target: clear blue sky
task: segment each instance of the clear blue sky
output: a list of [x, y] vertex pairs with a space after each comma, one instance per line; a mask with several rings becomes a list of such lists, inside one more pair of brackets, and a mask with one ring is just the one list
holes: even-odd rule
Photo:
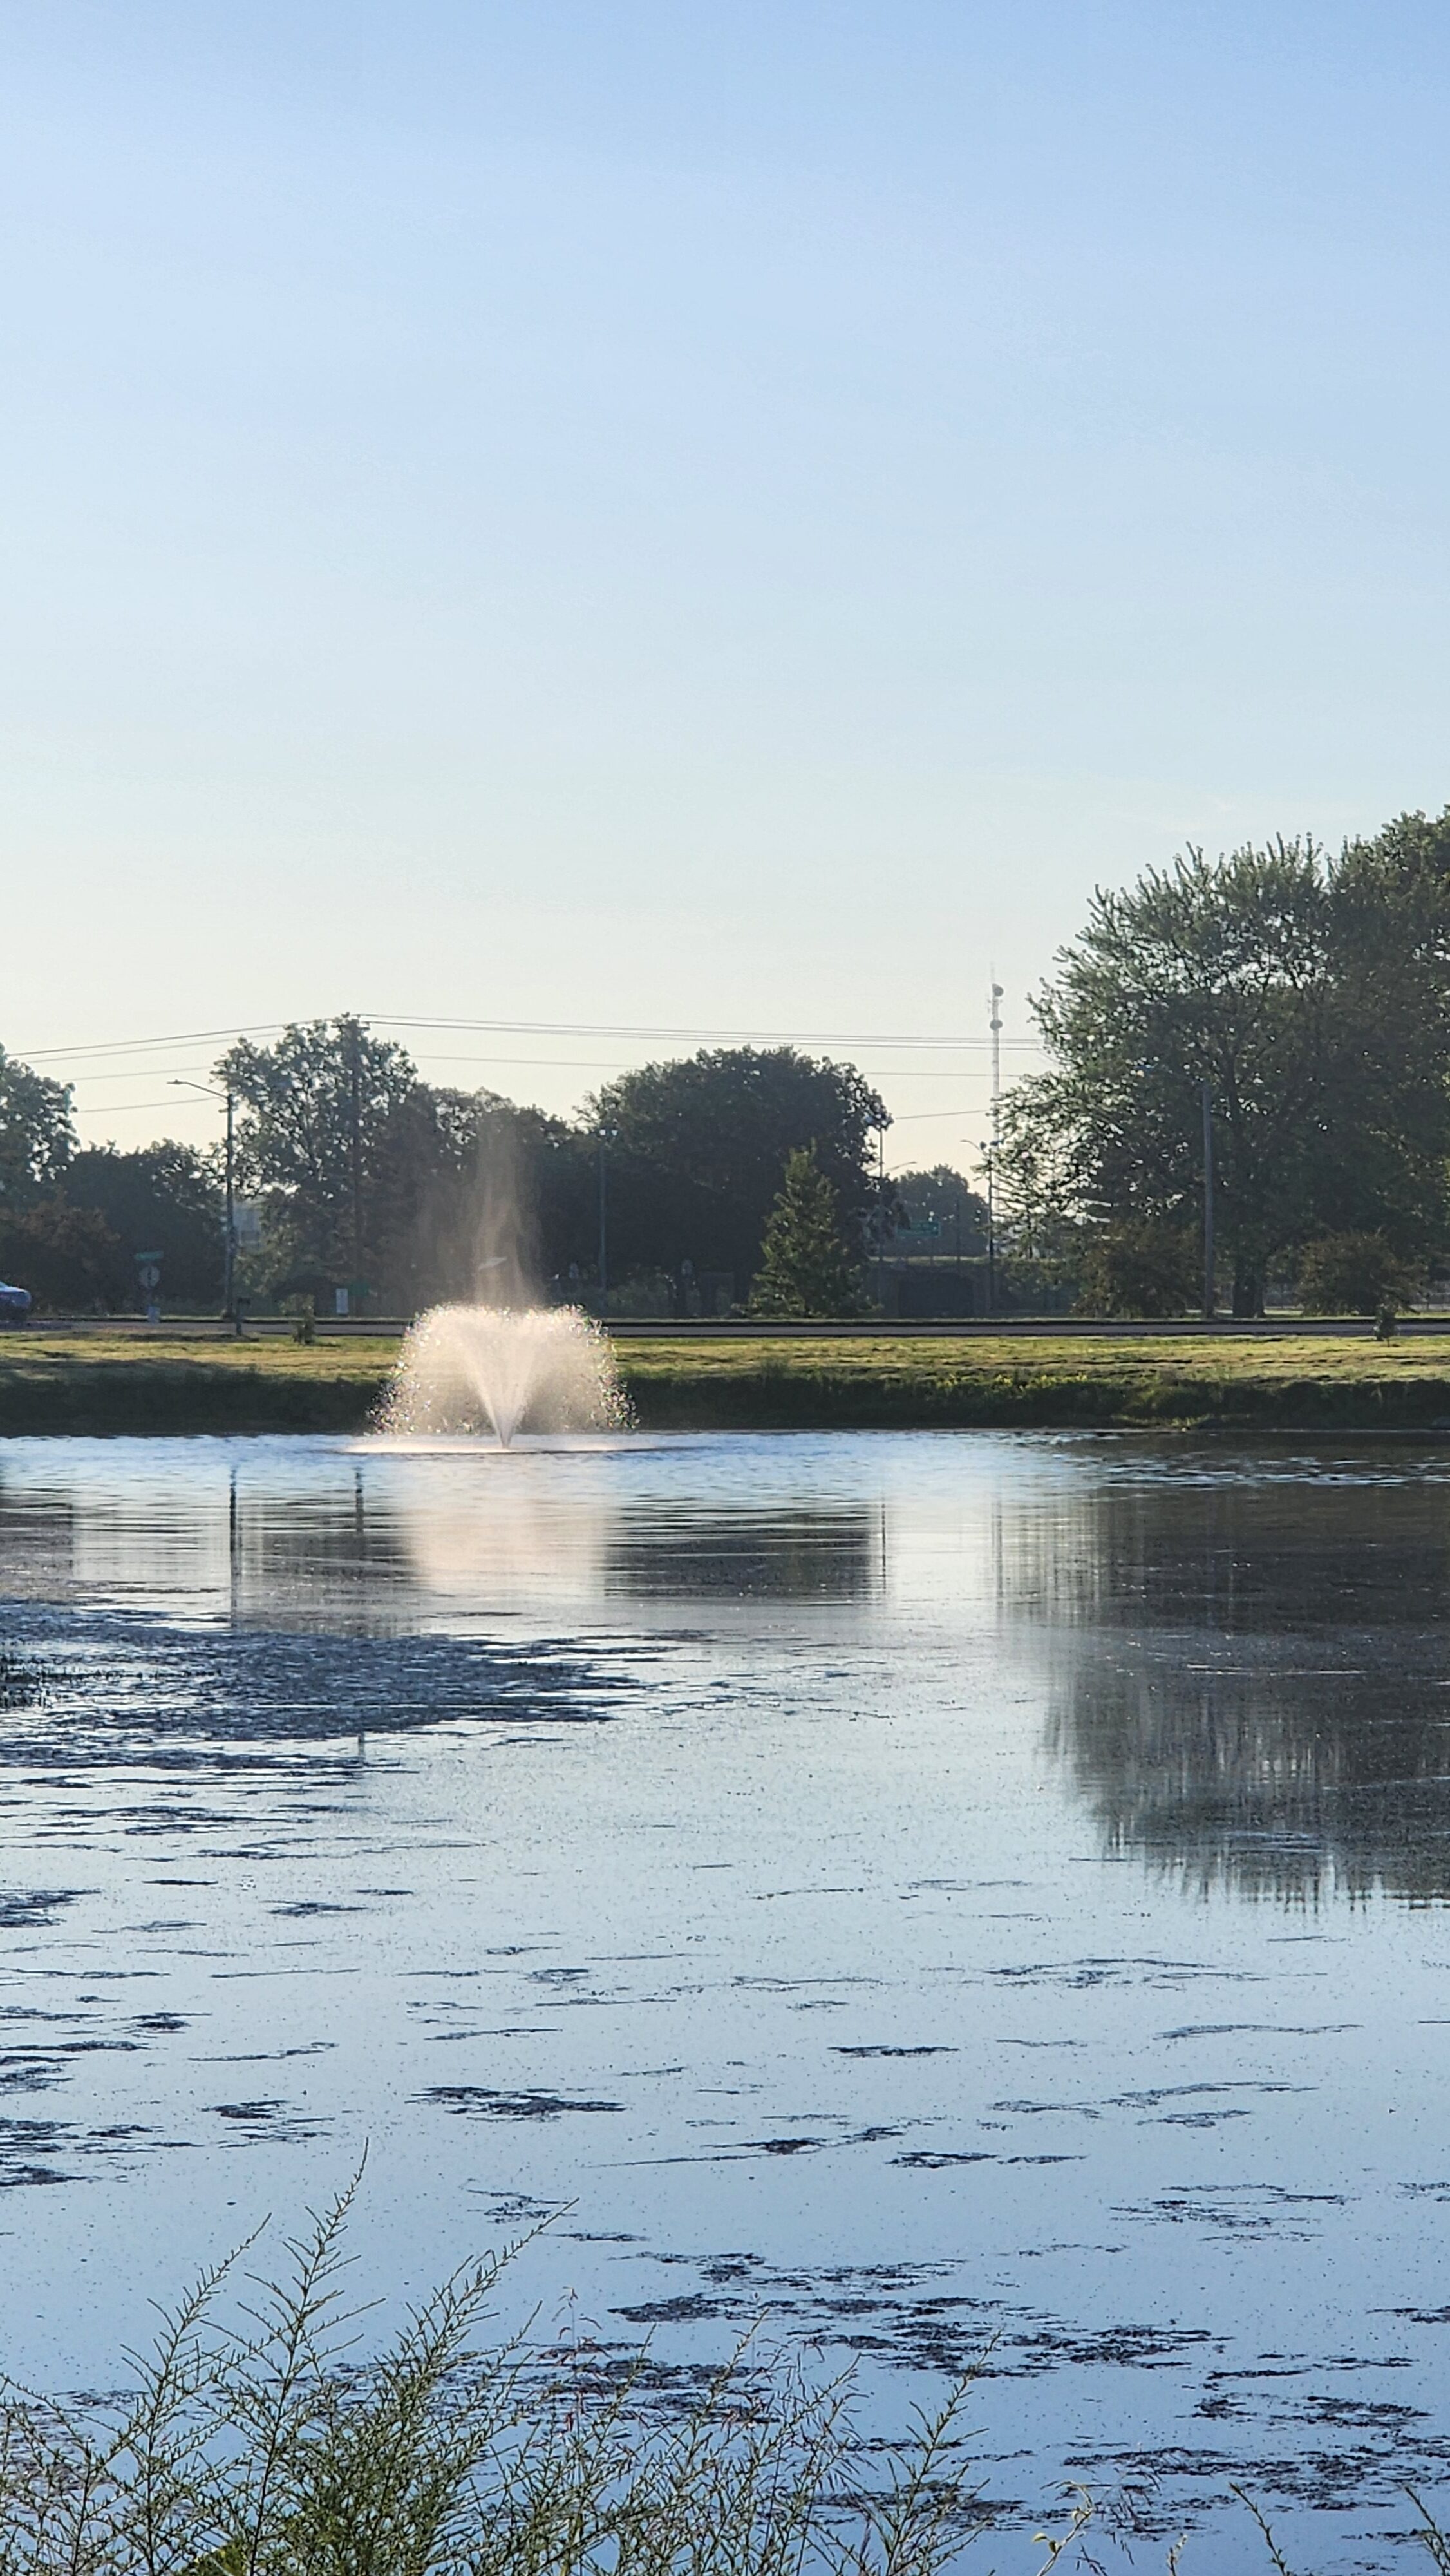
[[[1008, 987], [1008, 1035], [1091, 891], [1175, 850], [1309, 828], [1329, 839], [1450, 798], [1450, 11], [1427, 0], [1180, 5], [1180, 0], [511, 0], [4, 0], [0, 78], [4, 747], [0, 1039], [19, 1052], [336, 1011], [635, 1027], [981, 1036], [989, 962]], [[646, 1041], [473, 1035], [415, 1040], [431, 1072], [565, 1107]], [[957, 1158], [982, 1121], [981, 1062], [857, 1048], [900, 1115], [892, 1161]], [[88, 1134], [206, 1133], [165, 1072], [207, 1063], [206, 1045], [79, 1073]]]

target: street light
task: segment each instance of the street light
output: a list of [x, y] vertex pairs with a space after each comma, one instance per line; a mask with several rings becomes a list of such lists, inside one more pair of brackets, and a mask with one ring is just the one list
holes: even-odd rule
[[224, 1098], [226, 1110], [224, 1253], [224, 1319], [236, 1323], [234, 1288], [235, 1246], [234, 1164], [234, 1091], [229, 1083], [223, 1092], [213, 1086], [178, 1077], [170, 1077], [171, 1086], [189, 1088], [213, 1099]]

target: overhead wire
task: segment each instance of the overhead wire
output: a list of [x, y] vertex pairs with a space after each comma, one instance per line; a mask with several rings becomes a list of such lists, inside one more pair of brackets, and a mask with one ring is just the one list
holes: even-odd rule
[[[849, 1045], [865, 1049], [959, 1052], [988, 1051], [991, 1042], [986, 1038], [852, 1031], [720, 1028], [635, 1024], [447, 1019], [358, 1013], [365, 1026], [499, 1035], [622, 1039], [648, 1042]], [[78, 1042], [68, 1046], [21, 1047], [16, 1050], [28, 1063], [163, 1051], [177, 1046], [274, 1036], [289, 1024], [277, 1022], [131, 1038]], [[1014, 1051], [1038, 1052], [1033, 1040], [1004, 1041]]]

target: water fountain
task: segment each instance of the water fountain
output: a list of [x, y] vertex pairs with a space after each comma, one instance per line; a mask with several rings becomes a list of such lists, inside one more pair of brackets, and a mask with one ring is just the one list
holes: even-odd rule
[[379, 1417], [379, 1428], [388, 1434], [410, 1436], [491, 1432], [505, 1449], [520, 1430], [549, 1433], [624, 1427], [627, 1415], [608, 1342], [596, 1323], [575, 1308], [518, 1308], [463, 1303], [434, 1306], [409, 1329]]

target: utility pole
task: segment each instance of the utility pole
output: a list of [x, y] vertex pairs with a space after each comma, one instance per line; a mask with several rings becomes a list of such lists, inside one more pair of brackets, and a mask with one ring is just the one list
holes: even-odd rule
[[997, 1304], [996, 1281], [997, 1255], [995, 1224], [995, 1181], [1001, 1129], [1001, 1041], [1002, 1021], [1000, 1009], [1003, 993], [993, 970], [990, 985], [989, 1023], [991, 1052], [990, 1140], [986, 1157], [988, 1212], [988, 1313], [995, 1313]]
[[1206, 1321], [1214, 1317], [1216, 1304], [1216, 1282], [1214, 1158], [1211, 1083], [1205, 1076], [1200, 1083], [1203, 1150], [1203, 1316]]
[[213, 1098], [224, 1098], [226, 1115], [225, 1145], [224, 1216], [224, 1294], [223, 1319], [231, 1322], [235, 1331], [240, 1332], [240, 1321], [236, 1309], [235, 1286], [235, 1093], [229, 1077], [224, 1092], [218, 1092], [214, 1086], [179, 1077], [170, 1077], [171, 1087], [189, 1088]]
[[232, 1084], [228, 1079], [225, 1095], [226, 1117], [225, 1163], [224, 1316], [227, 1321], [235, 1321], [235, 1251], [236, 1247], [234, 1169], [234, 1117], [235, 1097]]
[[879, 1309], [884, 1312], [884, 1267], [886, 1203], [885, 1197], [884, 1150], [885, 1125], [877, 1129], [878, 1143], [878, 1188], [876, 1218], [877, 1279], [876, 1300]]
[[346, 1022], [349, 1068], [353, 1287], [360, 1287], [362, 1275], [361, 1105], [360, 1100], [360, 1028], [355, 1018]]
[[608, 1304], [607, 1179], [607, 1130], [601, 1129], [598, 1133], [598, 1257], [599, 1303], [601, 1321], [607, 1318]]

